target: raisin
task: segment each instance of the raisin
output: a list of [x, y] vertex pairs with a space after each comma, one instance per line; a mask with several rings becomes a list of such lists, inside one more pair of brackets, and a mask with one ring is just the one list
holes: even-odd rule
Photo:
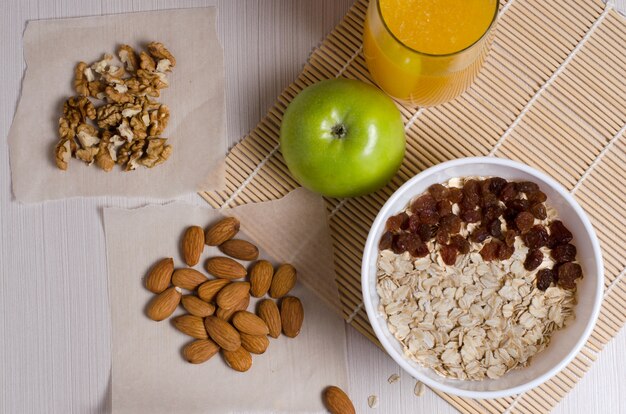
[[532, 249], [539, 248], [546, 245], [548, 240], [548, 233], [542, 225], [534, 225], [529, 231], [522, 235], [523, 241], [528, 247]]
[[518, 235], [517, 231], [513, 230], [514, 229], [510, 229], [505, 232], [505, 234], [504, 241], [507, 246], [514, 246], [515, 239]]
[[388, 218], [386, 224], [386, 229], [394, 233], [398, 233], [400, 230], [408, 228], [408, 222], [409, 218], [406, 212], [402, 212], [402, 213]]
[[480, 193], [483, 197], [486, 195], [491, 193], [490, 188], [490, 180], [488, 177], [487, 179], [480, 181], [479, 184]]
[[460, 218], [454, 214], [450, 214], [445, 216], [440, 219], [440, 228], [446, 230], [448, 233], [455, 234], [460, 232], [462, 223]]
[[389, 231], [386, 231], [382, 236], [379, 243], [379, 249], [382, 250], [386, 250], [391, 248], [392, 247], [393, 239], [393, 233]]
[[492, 177], [490, 180], [490, 191], [496, 195], [499, 196], [501, 191], [507, 183], [507, 180], [504, 179], [499, 177]]
[[566, 244], [570, 242], [573, 238], [572, 234], [565, 226], [560, 220], [555, 220], [549, 225], [550, 231], [550, 236], [555, 246], [557, 245]]
[[444, 229], [439, 229], [436, 234], [435, 239], [438, 243], [443, 245], [444, 244], [448, 243], [450, 235], [451, 234]]
[[496, 259], [498, 256], [500, 246], [498, 242], [492, 241], [483, 246], [479, 253], [482, 257], [484, 261], [490, 261]]
[[501, 236], [502, 235], [501, 230], [501, 223], [499, 219], [495, 219], [487, 224], [486, 227], [487, 230], [492, 237], [496, 237], [497, 238]]
[[436, 211], [436, 202], [434, 198], [429, 194], [424, 194], [413, 201], [411, 207], [411, 211], [415, 213], [420, 213], [426, 211]]
[[481, 243], [485, 241], [489, 236], [489, 232], [488, 231], [485, 227], [481, 226], [475, 228], [471, 234], [470, 239], [472, 242], [477, 243]]
[[419, 258], [427, 256], [430, 253], [428, 248], [426, 244], [424, 243], [420, 243], [415, 249], [410, 252], [411, 255]]
[[449, 191], [448, 200], [453, 203], [458, 203], [462, 200], [463, 196], [463, 191], [459, 188], [450, 188]]
[[427, 224], [433, 225], [438, 223], [439, 221], [439, 214], [435, 211], [425, 210], [427, 211], [423, 211], [419, 212], [420, 223], [421, 222]]
[[459, 204], [461, 210], [463, 211], [467, 211], [474, 210], [478, 205], [479, 200], [476, 200], [468, 197], [464, 197]]
[[438, 215], [442, 217], [452, 213], [452, 204], [450, 201], [446, 200], [442, 200], [437, 203], [437, 207]]
[[547, 199], [547, 195], [541, 191], [537, 191], [526, 195], [528, 199], [530, 203], [542, 203], [546, 201]]
[[417, 214], [412, 214], [409, 218], [409, 223], [408, 230], [412, 233], [418, 233], [418, 227], [421, 223], [419, 219], [419, 215]]
[[555, 246], [553, 250], [551, 251], [551, 255], [558, 263], [562, 263], [574, 261], [576, 256], [577, 250], [575, 246], [571, 244], [561, 245]]
[[568, 262], [562, 264], [558, 266], [558, 285], [566, 289], [573, 289], [576, 287], [575, 280], [582, 277], [582, 270], [580, 265], [572, 262]]
[[399, 235], [395, 243], [395, 248], [402, 253], [406, 251], [412, 251], [416, 249], [422, 242], [418, 235], [410, 233], [404, 233]]
[[540, 220], [543, 220], [547, 218], [547, 213], [545, 205], [543, 203], [539, 202], [539, 203], [532, 204], [529, 209], [529, 212], [536, 218]]
[[499, 205], [499, 201], [496, 195], [495, 195], [491, 193], [487, 193], [482, 195], [481, 205], [484, 207], [494, 206], [498, 206]]
[[447, 265], [451, 266], [455, 264], [457, 256], [457, 249], [455, 246], [449, 245], [442, 245], [441, 248], [440, 252], [443, 262]]
[[463, 200], [477, 205], [480, 200], [479, 191], [480, 191], [479, 182], [476, 180], [470, 179], [465, 182], [463, 188]]
[[514, 246], [509, 246], [505, 244], [500, 244], [498, 252], [498, 259], [503, 260], [508, 260], [513, 254], [515, 250]]
[[397, 254], [401, 254], [405, 252], [406, 250], [406, 237], [405, 233], [400, 235], [396, 235], [393, 240], [392, 247], [391, 247], [394, 253]]
[[439, 202], [445, 199], [449, 196], [449, 189], [441, 184], [432, 184], [428, 189], [428, 191], [435, 201]]
[[515, 226], [521, 233], [525, 233], [531, 229], [534, 223], [534, 217], [531, 213], [523, 211], [518, 214], [515, 219]]
[[524, 262], [524, 268], [529, 271], [535, 270], [543, 261], [543, 253], [538, 249], [531, 249], [528, 253]]
[[486, 207], [482, 210], [483, 214], [483, 220], [486, 221], [490, 221], [494, 220], [498, 218], [503, 214], [504, 210], [504, 208], [498, 205], [491, 205]]
[[504, 201], [505, 202], [512, 200], [516, 198], [518, 194], [516, 183], [510, 182], [503, 187], [499, 195], [500, 200]]
[[461, 212], [461, 216], [462, 220], [468, 223], [475, 223], [480, 221], [481, 219], [481, 210], [479, 209], [477, 210], [466, 210]]
[[522, 199], [514, 199], [516, 200], [511, 200], [505, 203], [508, 208], [510, 208], [519, 212], [526, 211], [528, 210], [530, 205], [528, 200]]
[[428, 242], [432, 237], [432, 226], [423, 223], [418, 225], [416, 233], [420, 238], [423, 242]]
[[536, 280], [536, 284], [538, 289], [543, 291], [547, 290], [550, 286], [554, 278], [554, 270], [550, 269], [542, 269], [537, 272]]
[[451, 236], [450, 240], [450, 244], [456, 247], [460, 254], [466, 254], [469, 252], [470, 248], [470, 243], [462, 236], [458, 234]]
[[528, 181], [521, 181], [523, 182], [518, 182], [517, 185], [518, 191], [528, 194], [533, 193], [540, 191], [539, 187], [536, 183]]

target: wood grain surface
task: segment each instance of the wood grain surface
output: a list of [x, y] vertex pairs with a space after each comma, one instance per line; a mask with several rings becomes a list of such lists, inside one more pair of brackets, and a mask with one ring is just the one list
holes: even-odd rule
[[[233, 0], [214, 1], [37, 0], [3, 0], [0, 4], [0, 33], [3, 62], [0, 71], [0, 202], [0, 413], [109, 413], [110, 345], [110, 325], [104, 237], [101, 216], [102, 206], [134, 207], [146, 204], [150, 200], [107, 197], [91, 199], [74, 199], [23, 206], [13, 200], [6, 137], [17, 104], [24, 68], [21, 37], [27, 20], [78, 16], [173, 8], [217, 5], [219, 35], [225, 50], [227, 103], [228, 109], [227, 130], [229, 142], [233, 144], [256, 124], [285, 86], [295, 79], [311, 51], [335, 25], [351, 4], [350, 0]], [[349, 360], [350, 392], [359, 413], [454, 413], [454, 409], [429, 390], [420, 398], [413, 396], [414, 380], [400, 370], [392, 360], [354, 330], [347, 327]], [[562, 413], [626, 413], [626, 403], [622, 398], [626, 390], [626, 365], [623, 361], [626, 334], [623, 330], [604, 350], [590, 371], [554, 411]], [[377, 395], [380, 401], [377, 409], [367, 407], [368, 395]], [[205, 205], [197, 195], [191, 194], [180, 200]], [[388, 384], [387, 379], [393, 372], [402, 375], [399, 382]], [[626, 11], [626, 0], [614, 2], [619, 10]]]

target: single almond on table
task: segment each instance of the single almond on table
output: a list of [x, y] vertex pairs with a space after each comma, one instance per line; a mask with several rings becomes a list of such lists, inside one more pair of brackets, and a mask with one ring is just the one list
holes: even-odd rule
[[165, 319], [171, 315], [177, 308], [180, 302], [182, 294], [180, 289], [176, 287], [170, 287], [153, 298], [149, 303], [146, 309], [146, 313], [149, 318], [156, 321], [160, 321]]
[[250, 302], [250, 295], [246, 295], [240, 302], [231, 309], [217, 308], [215, 315], [219, 318], [224, 320], [230, 322], [232, 317], [236, 312], [247, 309]]
[[324, 404], [328, 410], [332, 414], [356, 414], [354, 406], [350, 399], [344, 391], [339, 388], [335, 386], [329, 386], [324, 390], [323, 395], [323, 400]]
[[145, 286], [150, 291], [157, 294], [162, 292], [169, 287], [171, 281], [174, 268], [173, 258], [164, 258], [156, 263], [149, 272], [145, 280]]
[[191, 315], [182, 315], [172, 319], [172, 321], [175, 327], [180, 331], [185, 334], [197, 339], [208, 339], [207, 329], [205, 328], [203, 318], [197, 316]]
[[252, 358], [250, 353], [242, 347], [240, 347], [233, 351], [223, 350], [222, 353], [227, 364], [233, 369], [240, 372], [244, 372], [250, 369], [252, 362]]
[[283, 333], [287, 336], [293, 338], [297, 336], [300, 332], [304, 316], [304, 310], [301, 301], [295, 297], [288, 296], [283, 298], [281, 302], [280, 313]]
[[266, 335], [251, 335], [244, 333], [240, 333], [242, 347], [251, 353], [258, 354], [263, 354], [266, 350], [269, 345], [269, 340]]
[[275, 299], [283, 297], [285, 295], [295, 286], [297, 277], [296, 274], [296, 269], [290, 264], [282, 264], [276, 271], [272, 279], [270, 290], [270, 296]]
[[232, 320], [233, 325], [242, 333], [246, 333], [250, 335], [269, 335], [269, 330], [266, 323], [261, 318], [254, 314], [247, 311], [243, 310], [235, 313]]
[[225, 350], [234, 351], [241, 347], [241, 343], [240, 334], [231, 324], [215, 316], [209, 316], [204, 319], [204, 324], [207, 332], [212, 340]]
[[182, 298], [182, 304], [185, 309], [192, 315], [200, 317], [204, 317], [209, 316], [214, 314], [215, 310], [215, 306], [212, 304], [204, 301], [196, 296], [190, 295], [184, 295]]
[[226, 217], [207, 229], [205, 236], [205, 243], [210, 246], [217, 246], [234, 237], [238, 233], [240, 226], [239, 221], [233, 217]]
[[232, 308], [242, 301], [245, 297], [249, 295], [250, 284], [247, 282], [234, 282], [227, 285], [219, 291], [216, 297], [216, 304], [221, 308], [228, 309]]
[[216, 279], [205, 282], [199, 286], [197, 292], [199, 297], [203, 300], [207, 302], [213, 301], [218, 292], [225, 286], [232, 282], [227, 279]]
[[194, 290], [200, 285], [209, 280], [206, 276], [200, 272], [194, 269], [190, 268], [182, 268], [174, 271], [172, 278], [172, 282], [174, 285], [184, 289], [190, 290]]
[[280, 335], [282, 328], [280, 313], [278, 308], [276, 304], [273, 300], [269, 299], [265, 299], [260, 301], [258, 305], [257, 312], [258, 316], [265, 322], [268, 327], [270, 337], [276, 338]]
[[220, 348], [216, 343], [209, 339], [205, 339], [201, 340], [196, 340], [186, 345], [183, 350], [183, 355], [186, 360], [191, 363], [195, 364], [199, 364], [207, 361], [218, 352]]
[[239, 279], [245, 277], [247, 273], [246, 268], [241, 264], [233, 259], [226, 257], [215, 257], [208, 259], [205, 265], [206, 270], [211, 274], [219, 278], [228, 279]]
[[186, 230], [182, 240], [182, 247], [183, 259], [188, 266], [193, 266], [198, 263], [202, 252], [203, 251], [205, 242], [204, 233], [201, 227], [197, 226], [190, 226]]
[[251, 267], [250, 273], [251, 295], [255, 297], [261, 297], [268, 293], [271, 284], [274, 271], [272, 264], [265, 260], [259, 260]]
[[231, 239], [222, 243], [219, 248], [223, 253], [236, 259], [248, 261], [256, 260], [259, 255], [259, 251], [257, 247], [253, 244], [245, 240], [237, 239]]

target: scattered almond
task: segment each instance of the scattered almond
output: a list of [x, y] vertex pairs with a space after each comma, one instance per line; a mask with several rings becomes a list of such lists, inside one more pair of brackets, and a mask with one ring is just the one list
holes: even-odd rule
[[149, 272], [145, 280], [145, 286], [150, 291], [157, 294], [162, 292], [169, 287], [172, 278], [172, 274], [174, 267], [173, 258], [164, 258], [154, 265]]
[[172, 278], [172, 282], [175, 286], [192, 291], [196, 289], [200, 285], [208, 280], [208, 278], [197, 270], [190, 268], [182, 268], [174, 271]]
[[210, 280], [200, 285], [197, 292], [199, 297], [203, 300], [207, 302], [213, 301], [218, 292], [225, 286], [231, 282], [227, 279], [213, 279], [215, 280]]
[[249, 295], [250, 284], [247, 282], [234, 282], [227, 285], [219, 291], [216, 297], [216, 301], [217, 305], [221, 308], [228, 309], [232, 308], [242, 301], [245, 297]]
[[251, 295], [255, 297], [261, 297], [268, 293], [271, 284], [274, 271], [272, 264], [265, 260], [259, 260], [251, 267], [250, 273]]
[[282, 299], [281, 303], [280, 314], [283, 333], [287, 336], [293, 338], [297, 336], [300, 332], [304, 316], [304, 310], [301, 301], [295, 297], [288, 296]]
[[215, 315], [219, 318], [229, 322], [231, 321], [232, 317], [236, 312], [247, 309], [249, 305], [250, 301], [250, 295], [246, 295], [239, 303], [232, 308], [228, 309], [221, 308], [217, 308]]
[[200, 317], [204, 317], [209, 316], [214, 314], [215, 310], [215, 306], [202, 300], [196, 296], [190, 295], [184, 295], [182, 298], [182, 304], [185, 309], [192, 315]]
[[224, 257], [215, 257], [207, 260], [205, 267], [209, 273], [219, 278], [228, 279], [239, 279], [245, 277], [247, 273], [245, 267], [238, 262], [230, 258]]
[[207, 361], [218, 352], [220, 348], [216, 343], [209, 339], [205, 339], [201, 340], [196, 340], [186, 345], [183, 350], [183, 355], [186, 360], [191, 363], [195, 364], [199, 364]]
[[231, 239], [222, 243], [219, 248], [223, 253], [236, 259], [248, 261], [256, 260], [259, 255], [259, 251], [257, 247], [253, 244], [245, 240], [237, 239]]
[[296, 284], [296, 269], [290, 264], [282, 264], [276, 271], [272, 279], [270, 290], [270, 296], [275, 299], [280, 298], [287, 294]]
[[195, 266], [199, 262], [200, 256], [204, 248], [205, 239], [204, 237], [204, 233], [201, 227], [197, 226], [190, 226], [186, 230], [182, 240], [182, 247], [183, 259], [188, 266]]
[[234, 351], [241, 347], [241, 340], [238, 331], [229, 323], [215, 316], [210, 316], [204, 319], [204, 323], [206, 330], [213, 341], [214, 341], [225, 350], [230, 351]]
[[228, 365], [235, 370], [240, 372], [244, 372], [250, 369], [252, 362], [252, 358], [250, 353], [242, 347], [240, 347], [233, 351], [229, 351], [225, 349], [222, 352], [225, 360]]
[[242, 310], [235, 313], [232, 320], [233, 325], [242, 333], [245, 333], [251, 335], [269, 335], [269, 330], [265, 322], [261, 318], [254, 314], [245, 310]]
[[270, 337], [276, 338], [280, 335], [282, 328], [280, 313], [278, 308], [276, 304], [273, 300], [269, 299], [265, 299], [260, 301], [258, 305], [257, 312], [258, 316], [265, 322], [268, 327]]
[[238, 233], [240, 226], [239, 221], [233, 217], [226, 217], [218, 222], [207, 230], [205, 234], [205, 243], [210, 246], [217, 246], [234, 237]]
[[354, 406], [347, 394], [342, 390], [335, 386], [328, 386], [324, 391], [323, 396], [323, 400], [326, 407], [331, 414], [356, 414]]
[[266, 350], [269, 345], [269, 340], [266, 335], [251, 335], [244, 333], [240, 333], [242, 347], [248, 351], [255, 354], [263, 354]]
[[185, 334], [197, 339], [208, 339], [208, 335], [206, 330], [204, 324], [203, 318], [197, 316], [191, 315], [183, 315], [175, 318], [172, 321], [175, 327], [180, 331]]
[[182, 294], [179, 288], [175, 287], [170, 287], [153, 298], [149, 303], [146, 309], [146, 313], [149, 318], [156, 321], [160, 321], [165, 319], [171, 315], [176, 309], [180, 302]]

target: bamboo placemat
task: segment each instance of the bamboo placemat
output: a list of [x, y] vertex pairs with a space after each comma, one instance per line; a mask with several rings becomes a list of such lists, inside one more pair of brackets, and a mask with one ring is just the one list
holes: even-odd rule
[[[602, 244], [605, 264], [605, 295], [599, 322], [582, 351], [569, 366], [547, 383], [526, 393], [509, 398], [473, 400], [438, 393], [463, 413], [541, 413], [550, 411], [575, 385], [589, 368], [605, 344], [615, 336], [626, 320], [626, 254], [626, 196], [623, 190], [626, 174], [626, 19], [600, 0], [511, 0], [502, 3], [493, 47], [483, 70], [471, 89], [454, 101], [434, 108], [418, 109], [399, 105], [406, 126], [407, 154], [399, 173], [387, 187], [369, 196], [343, 200], [327, 199], [334, 245], [337, 280], [346, 321], [377, 344], [361, 301], [360, 280], [361, 255], [368, 230], [380, 207], [398, 186], [422, 170], [445, 160], [468, 156], [487, 155], [515, 159], [547, 172], [572, 192], [591, 218]], [[320, 80], [341, 76], [371, 82], [362, 53], [361, 38], [367, 0], [359, 0], [313, 54], [296, 81], [284, 90], [275, 105], [253, 131], [232, 149], [227, 159], [227, 191], [200, 194], [215, 208], [279, 199], [298, 185], [289, 174], [278, 148], [279, 126], [285, 108], [301, 89]]]

